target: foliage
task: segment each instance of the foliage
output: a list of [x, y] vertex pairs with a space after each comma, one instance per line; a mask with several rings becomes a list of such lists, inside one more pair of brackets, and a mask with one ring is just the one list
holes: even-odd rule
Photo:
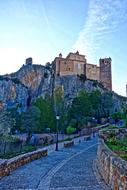
[[68, 126], [66, 130], [67, 134], [73, 134], [76, 130], [76, 128], [69, 126]]
[[122, 115], [125, 122], [125, 127], [127, 127], [127, 105], [125, 104], [124, 106], [123, 104]]
[[115, 152], [122, 158], [126, 160], [127, 158], [127, 145], [126, 147], [127, 143], [126, 145], [127, 141], [127, 135], [123, 136], [125, 137], [121, 139], [117, 137], [114, 133], [111, 133], [107, 140], [106, 139], [106, 143], [111, 150]]
[[37, 147], [30, 145], [26, 145], [28, 146], [24, 146], [23, 145], [22, 150], [21, 152], [9, 152], [4, 154], [0, 154], [0, 158], [3, 159], [7, 159], [23, 154], [29, 152], [31, 152], [37, 149]]
[[111, 125], [106, 128], [107, 130], [107, 128], [110, 129], [115, 129], [117, 127], [115, 125]]
[[56, 114], [62, 115], [61, 114], [63, 113], [64, 107], [64, 91], [63, 86], [57, 86], [54, 90], [54, 102], [55, 110]]
[[14, 136], [10, 135], [5, 135], [4, 133], [4, 135], [0, 137], [0, 140], [7, 142], [19, 142], [20, 140], [20, 139]]
[[59, 131], [60, 129], [62, 130], [66, 129], [65, 128], [66, 123], [67, 125], [68, 115], [68, 114], [66, 110], [65, 111], [64, 96], [64, 89], [62, 85], [58, 85], [60, 86], [56, 86], [54, 90], [54, 108], [55, 114], [60, 116], [60, 122], [59, 120], [60, 125], [59, 126]]
[[0, 136], [7, 135], [11, 132], [11, 129], [14, 124], [14, 121], [10, 114], [11, 113], [5, 110], [1, 110], [0, 115]]
[[78, 75], [79, 79], [84, 82], [88, 79], [87, 78], [85, 74], [80, 74], [82, 75]]
[[111, 133], [108, 139], [107, 138], [107, 142], [113, 145], [117, 145], [117, 140], [115, 134]]
[[104, 92], [101, 97], [101, 112], [103, 113], [103, 117], [109, 117], [109, 116], [113, 111], [113, 103], [112, 96], [112, 92]]
[[49, 62], [48, 61], [45, 65], [45, 68], [50, 71], [52, 67], [52, 64]]
[[17, 110], [16, 106], [15, 108], [12, 108], [8, 109], [9, 112], [12, 118], [13, 118], [14, 124], [11, 129], [11, 132], [12, 134], [16, 132], [14, 131], [23, 131], [22, 122], [22, 117], [23, 113], [19, 113]]
[[102, 96], [100, 91], [96, 90], [92, 91], [89, 95], [89, 101], [92, 107], [92, 111], [90, 112], [92, 112], [92, 116], [96, 118], [100, 118], [102, 112], [100, 111], [102, 110], [101, 107], [101, 98]]
[[44, 99], [41, 97], [37, 99], [36, 98], [36, 102], [34, 102], [34, 105], [39, 108], [40, 112], [39, 125], [37, 129], [38, 132], [44, 132], [46, 128], [50, 128], [51, 131], [55, 131], [55, 125], [56, 127], [55, 119], [55, 115], [53, 111], [52, 102], [51, 97], [47, 95], [45, 97], [45, 99]]
[[109, 112], [111, 111], [113, 106], [112, 101], [112, 94], [108, 92], [101, 93], [99, 90], [95, 90], [91, 92], [85, 91], [86, 90], [81, 90], [78, 96], [73, 100], [72, 105], [69, 111], [69, 116], [70, 122], [72, 119], [76, 120], [77, 127], [84, 125], [87, 125], [88, 122], [90, 122], [95, 124], [95, 120], [92, 119], [94, 118], [98, 119], [102, 117], [106, 117], [109, 116]]
[[111, 116], [114, 120], [118, 119], [122, 119], [123, 117], [122, 112], [116, 112], [111, 115]]
[[28, 134], [28, 138], [27, 140], [29, 141], [31, 136], [33, 132], [36, 132], [39, 125], [40, 113], [39, 107], [38, 109], [36, 106], [30, 106], [27, 111], [27, 112], [23, 114], [22, 121], [22, 126], [24, 129], [25, 130], [26, 130]]
[[77, 120], [75, 119], [71, 119], [69, 123], [71, 125], [69, 126], [76, 127], [77, 123]]

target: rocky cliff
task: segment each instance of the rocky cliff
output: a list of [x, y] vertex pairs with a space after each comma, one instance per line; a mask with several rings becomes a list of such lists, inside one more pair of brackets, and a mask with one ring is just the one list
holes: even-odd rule
[[[72, 75], [70, 76], [60, 76], [62, 77], [56, 76], [55, 81], [55, 86], [59, 86], [59, 85], [63, 86], [64, 91], [65, 103], [67, 104], [72, 102], [73, 100], [82, 89], [84, 89], [90, 92], [94, 90], [98, 90], [102, 93], [106, 92], [110, 92], [108, 90], [104, 88], [102, 84], [96, 81], [92, 80], [83, 80], [80, 76]], [[122, 108], [121, 107], [127, 100], [127, 98], [125, 97], [123, 97], [112, 91], [111, 93], [112, 93], [113, 100], [114, 110], [118, 110]]]
[[[31, 99], [35, 99], [40, 96], [45, 96], [46, 92], [47, 93], [51, 94], [52, 90], [52, 79], [51, 74], [44, 66], [31, 64], [32, 65], [24, 65], [16, 72], [9, 75], [0, 76], [0, 106], [8, 108], [9, 107], [14, 107], [19, 105], [23, 108], [21, 109], [26, 109], [26, 108], [28, 104]], [[63, 86], [66, 104], [70, 104], [77, 95], [80, 90], [85, 89], [89, 91], [96, 89], [101, 90], [99, 91], [103, 92], [108, 90], [104, 89], [102, 85], [96, 81], [83, 79], [79, 76], [74, 75], [72, 76], [56, 76], [55, 79], [55, 86], [59, 86], [59, 85]], [[123, 101], [125, 101], [125, 98], [121, 97], [115, 93], [113, 93], [114, 105], [117, 109], [121, 107]]]
[[19, 106], [24, 110], [25, 110], [27, 106], [28, 94], [28, 88], [27, 88], [19, 81], [15, 79], [14, 81], [14, 79], [12, 80], [5, 77], [2, 77], [1, 75], [0, 80], [0, 108], [4, 107], [6, 108], [10, 108]]

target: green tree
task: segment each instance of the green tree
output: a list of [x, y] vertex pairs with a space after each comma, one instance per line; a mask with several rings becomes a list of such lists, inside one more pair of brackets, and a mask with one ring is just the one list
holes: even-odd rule
[[92, 116], [98, 118], [99, 119], [101, 115], [101, 96], [102, 96], [100, 91], [99, 90], [95, 90], [91, 92], [89, 96], [90, 96], [90, 101], [92, 108]]
[[88, 92], [82, 90], [82, 92], [81, 90], [79, 94], [73, 101], [72, 106], [70, 110], [70, 112], [73, 119], [73, 117], [76, 118], [76, 116], [80, 115], [80, 117], [89, 116], [90, 116], [92, 112], [91, 108], [92, 110], [92, 107], [90, 103], [89, 94]]
[[44, 132], [46, 128], [50, 128], [51, 131], [55, 131], [55, 115], [53, 111], [52, 102], [51, 98], [47, 93], [45, 96], [45, 99], [44, 99], [41, 97], [37, 99], [36, 98], [36, 102], [34, 102], [34, 105], [38, 107], [41, 113], [40, 119], [39, 120], [39, 124], [38, 131], [40, 132]]
[[83, 124], [83, 122], [82, 122], [85, 117], [87, 117], [91, 116], [92, 112], [92, 106], [90, 100], [90, 96], [89, 92], [83, 90], [81, 91], [80, 91], [79, 95], [73, 100], [72, 105], [69, 111], [69, 118], [70, 120], [75, 119], [76, 119], [77, 123], [76, 122], [76, 126], [79, 130]]
[[54, 92], [54, 100], [55, 112], [60, 114], [61, 116], [64, 110], [64, 91], [63, 86], [60, 85], [60, 86], [55, 87]]
[[23, 131], [22, 124], [21, 120], [22, 122], [22, 115], [24, 114], [17, 112], [17, 108], [12, 108], [7, 110], [9, 111], [9, 112], [14, 121], [14, 124], [12, 128], [11, 127], [11, 131], [12, 133], [16, 131], [16, 130], [19, 131]]
[[0, 110], [0, 136], [5, 136], [9, 134], [10, 134], [11, 130], [12, 126], [13, 128], [14, 122], [14, 121], [12, 117], [11, 116], [10, 112], [9, 112], [5, 110]]
[[112, 93], [110, 92], [105, 92], [102, 94], [101, 101], [101, 111], [104, 117], [108, 117], [113, 111], [113, 104]]
[[28, 138], [27, 141], [29, 142], [31, 136], [33, 132], [36, 132], [39, 125], [40, 113], [39, 107], [38, 109], [36, 106], [30, 106], [27, 111], [27, 112], [24, 113], [22, 119], [22, 126], [24, 129], [25, 130], [26, 130], [28, 134]]
[[68, 126], [66, 130], [67, 134], [73, 134], [76, 130], [76, 128], [69, 126]]
[[60, 86], [56, 86], [54, 90], [54, 108], [55, 114], [60, 116], [60, 122], [59, 120], [60, 125], [59, 126], [59, 130], [62, 129], [62, 130], [66, 128], [65, 127], [67, 119], [67, 111], [65, 110], [64, 95], [64, 90], [63, 86], [59, 85]]

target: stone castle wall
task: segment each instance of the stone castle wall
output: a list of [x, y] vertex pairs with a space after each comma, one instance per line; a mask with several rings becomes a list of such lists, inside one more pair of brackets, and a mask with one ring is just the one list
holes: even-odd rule
[[54, 62], [56, 67], [56, 69], [55, 73], [61, 76], [70, 75], [78, 75], [85, 74], [88, 80], [89, 79], [96, 80], [103, 83], [104, 87], [110, 90], [112, 90], [112, 84], [111, 67], [111, 58], [107, 58], [101, 59], [99, 60], [100, 66], [95, 65], [91, 64], [88, 64], [86, 59], [84, 55], [80, 55], [79, 52], [75, 52], [77, 53], [69, 53], [69, 54], [66, 58], [62, 58], [62, 57], [61, 53], [60, 56], [55, 58]]
[[100, 67], [96, 66], [98, 65], [86, 64], [86, 77], [89, 79], [95, 80], [99, 81], [100, 79]]
[[101, 59], [99, 60], [100, 66], [100, 80], [107, 89], [112, 90], [112, 80], [111, 65], [111, 58], [104, 58], [106, 59]]
[[58, 74], [62, 76], [67, 75], [72, 75], [77, 74], [75, 75], [80, 74], [84, 74], [84, 66], [86, 63], [86, 61], [85, 56], [81, 55], [80, 56], [78, 52], [74, 54], [72, 53], [70, 53], [66, 58], [62, 58], [60, 54], [60, 57], [56, 57], [55, 59], [56, 67], [56, 74]]
[[99, 143], [97, 154], [97, 165], [99, 172], [103, 178], [106, 183], [114, 190], [126, 190], [127, 188], [127, 162], [124, 160], [123, 160], [120, 158], [108, 148], [102, 139], [101, 139]]

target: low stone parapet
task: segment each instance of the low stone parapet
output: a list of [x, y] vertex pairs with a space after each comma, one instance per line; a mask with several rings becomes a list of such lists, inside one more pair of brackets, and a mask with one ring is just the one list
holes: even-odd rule
[[91, 136], [89, 135], [84, 137], [84, 141], [87, 141], [91, 139]]
[[105, 144], [103, 139], [100, 139], [100, 140], [97, 153], [97, 167], [99, 172], [103, 178], [106, 183], [114, 190], [126, 190], [127, 188], [127, 162], [124, 160], [120, 158], [108, 148], [106, 144]]
[[68, 148], [74, 145], [74, 141], [72, 141], [64, 143], [64, 148]]
[[0, 177], [2, 177], [10, 174], [10, 172], [27, 163], [42, 157], [45, 156], [47, 156], [48, 152], [45, 148], [45, 150], [40, 149], [38, 150], [24, 154], [20, 155], [10, 159], [4, 159], [6, 160], [1, 159], [0, 162]]

